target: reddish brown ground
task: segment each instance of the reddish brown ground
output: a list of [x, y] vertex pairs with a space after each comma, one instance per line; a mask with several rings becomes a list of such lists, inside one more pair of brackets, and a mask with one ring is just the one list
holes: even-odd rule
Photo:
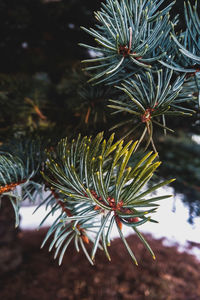
[[81, 253], [77, 254], [73, 247], [69, 248], [65, 257], [63, 265], [59, 267], [56, 261], [53, 260], [53, 253], [49, 254], [47, 248], [40, 250], [40, 245], [44, 236], [44, 231], [38, 232], [27, 231], [22, 233], [21, 240], [23, 252], [23, 264], [15, 271], [2, 277], [0, 283], [0, 299], [5, 300], [69, 300], [122, 300], [140, 300], [144, 299], [153, 300], [196, 300], [200, 299], [200, 263], [196, 261], [193, 256], [183, 253], [179, 253], [175, 247], [164, 247], [161, 240], [155, 240], [148, 236], [147, 238], [156, 254], [156, 261], [152, 260], [151, 256], [135, 236], [128, 237], [128, 241], [135, 253], [139, 262], [138, 268], [132, 262], [120, 240], [113, 241], [110, 251], [113, 262], [108, 262], [103, 253], [101, 252], [97, 255], [96, 262], [96, 266], [92, 267]]

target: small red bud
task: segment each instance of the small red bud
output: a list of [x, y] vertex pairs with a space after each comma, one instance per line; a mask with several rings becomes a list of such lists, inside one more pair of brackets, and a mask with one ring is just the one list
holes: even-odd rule
[[87, 236], [86, 235], [82, 235], [81, 237], [84, 242], [88, 244], [89, 244], [89, 240]]
[[121, 222], [119, 217], [117, 215], [115, 218], [117, 224], [120, 229], [121, 231], [122, 229], [122, 222]]
[[129, 222], [136, 223], [140, 220], [139, 219], [138, 217], [133, 217], [135, 218], [131, 218], [130, 217]]
[[95, 205], [94, 210], [99, 210], [101, 208], [97, 205]]

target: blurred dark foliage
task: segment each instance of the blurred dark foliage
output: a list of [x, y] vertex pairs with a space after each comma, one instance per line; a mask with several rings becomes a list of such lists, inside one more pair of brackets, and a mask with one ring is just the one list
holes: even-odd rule
[[163, 163], [159, 171], [159, 176], [166, 178], [171, 178], [175, 177], [176, 181], [173, 183], [173, 187], [177, 193], [180, 193], [184, 202], [186, 203], [189, 208], [189, 220], [192, 224], [193, 218], [200, 215], [200, 150], [200, 144], [198, 144], [193, 140], [185, 135], [181, 131], [180, 135], [173, 136], [169, 136], [165, 139], [161, 139], [158, 145], [160, 158], [163, 162]]
[[42, 114], [41, 109], [44, 109], [46, 104], [46, 98], [48, 94], [49, 84], [44, 80], [37, 78], [37, 76], [30, 76], [29, 74], [21, 73], [10, 74], [0, 73], [0, 103], [1, 107], [0, 114], [0, 139], [7, 140], [14, 132], [18, 132], [26, 130], [32, 131], [36, 129], [42, 122], [44, 123], [46, 117]]
[[[99, 7], [101, 1], [93, 1], [69, 0], [53, 2], [45, 2], [38, 0], [20, 0], [16, 1], [12, 0], [0, 0], [0, 26], [1, 30], [0, 53], [0, 60], [1, 72], [23, 72], [32, 73], [40, 71], [44, 71], [48, 73], [53, 80], [58, 80], [60, 76], [68, 65], [71, 60], [84, 58], [85, 52], [78, 44], [82, 39], [83, 34], [79, 25], [90, 26], [94, 23], [93, 11]], [[84, 36], [85, 42], [88, 37]]]

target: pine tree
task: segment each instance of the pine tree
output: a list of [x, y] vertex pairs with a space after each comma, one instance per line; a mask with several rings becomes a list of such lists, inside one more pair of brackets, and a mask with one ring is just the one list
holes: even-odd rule
[[[58, 216], [50, 227], [42, 245], [51, 239], [49, 250], [55, 249], [55, 258], [59, 257], [60, 265], [69, 244], [73, 242], [77, 252], [82, 250], [90, 263], [94, 264], [97, 249], [103, 250], [107, 258], [111, 259], [108, 248], [111, 244], [111, 234], [113, 226], [117, 227], [120, 237], [133, 261], [138, 264], [135, 255], [125, 239], [122, 228], [127, 226], [132, 228], [154, 258], [154, 252], [137, 228], [147, 222], [156, 222], [152, 215], [156, 213], [160, 201], [172, 195], [157, 196], [152, 193], [161, 187], [174, 181], [167, 173], [156, 171], [161, 163], [158, 158], [162, 156], [169, 161], [168, 152], [164, 151], [163, 136], [182, 125], [182, 117], [188, 118], [186, 128], [190, 128], [189, 122], [197, 122], [195, 115], [199, 108], [200, 98], [199, 65], [200, 55], [200, 24], [197, 0], [193, 6], [187, 1], [184, 6], [186, 29], [182, 31], [176, 31], [179, 25], [179, 16], [171, 17], [174, 1], [165, 6], [165, 0], [106, 0], [95, 14], [97, 22], [94, 28], [81, 28], [95, 40], [91, 45], [83, 43], [79, 44], [94, 53], [95, 57], [82, 60], [84, 71], [74, 68], [60, 83], [50, 89], [58, 98], [57, 106], [51, 97], [46, 101], [46, 89], [49, 84], [48, 79], [39, 77], [28, 83], [25, 94], [20, 94], [20, 80], [10, 81], [4, 76], [1, 85], [0, 102], [5, 105], [0, 116], [4, 129], [0, 133], [2, 141], [0, 156], [0, 201], [10, 200], [16, 216], [16, 227], [19, 223], [19, 212], [22, 202], [28, 198], [33, 204], [40, 196], [41, 202], [39, 206], [45, 204], [50, 210], [41, 222], [41, 226], [48, 216], [57, 212]], [[14, 130], [8, 130], [5, 125], [7, 121], [5, 117], [9, 103], [18, 108], [20, 122], [17, 125], [15, 116], [10, 116], [9, 123], [15, 125]], [[64, 95], [72, 101], [60, 103], [59, 98]], [[175, 186], [179, 191], [182, 183], [179, 177]], [[194, 180], [199, 181], [198, 167]], [[76, 128], [76, 135], [72, 134], [72, 127]], [[98, 133], [102, 126], [105, 132]], [[25, 98], [22, 106], [21, 97]]]

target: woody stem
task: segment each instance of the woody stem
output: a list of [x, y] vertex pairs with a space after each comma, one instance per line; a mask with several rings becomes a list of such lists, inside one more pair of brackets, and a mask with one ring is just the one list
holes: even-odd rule
[[147, 127], [145, 126], [144, 130], [134, 150], [135, 151], [136, 151], [144, 138], [147, 131]]
[[[153, 133], [152, 123], [150, 122], [146, 122], [146, 125], [150, 140], [152, 147], [155, 153], [157, 153], [157, 149], [156, 148], [152, 137]], [[148, 146], [147, 144], [146, 149]]]

